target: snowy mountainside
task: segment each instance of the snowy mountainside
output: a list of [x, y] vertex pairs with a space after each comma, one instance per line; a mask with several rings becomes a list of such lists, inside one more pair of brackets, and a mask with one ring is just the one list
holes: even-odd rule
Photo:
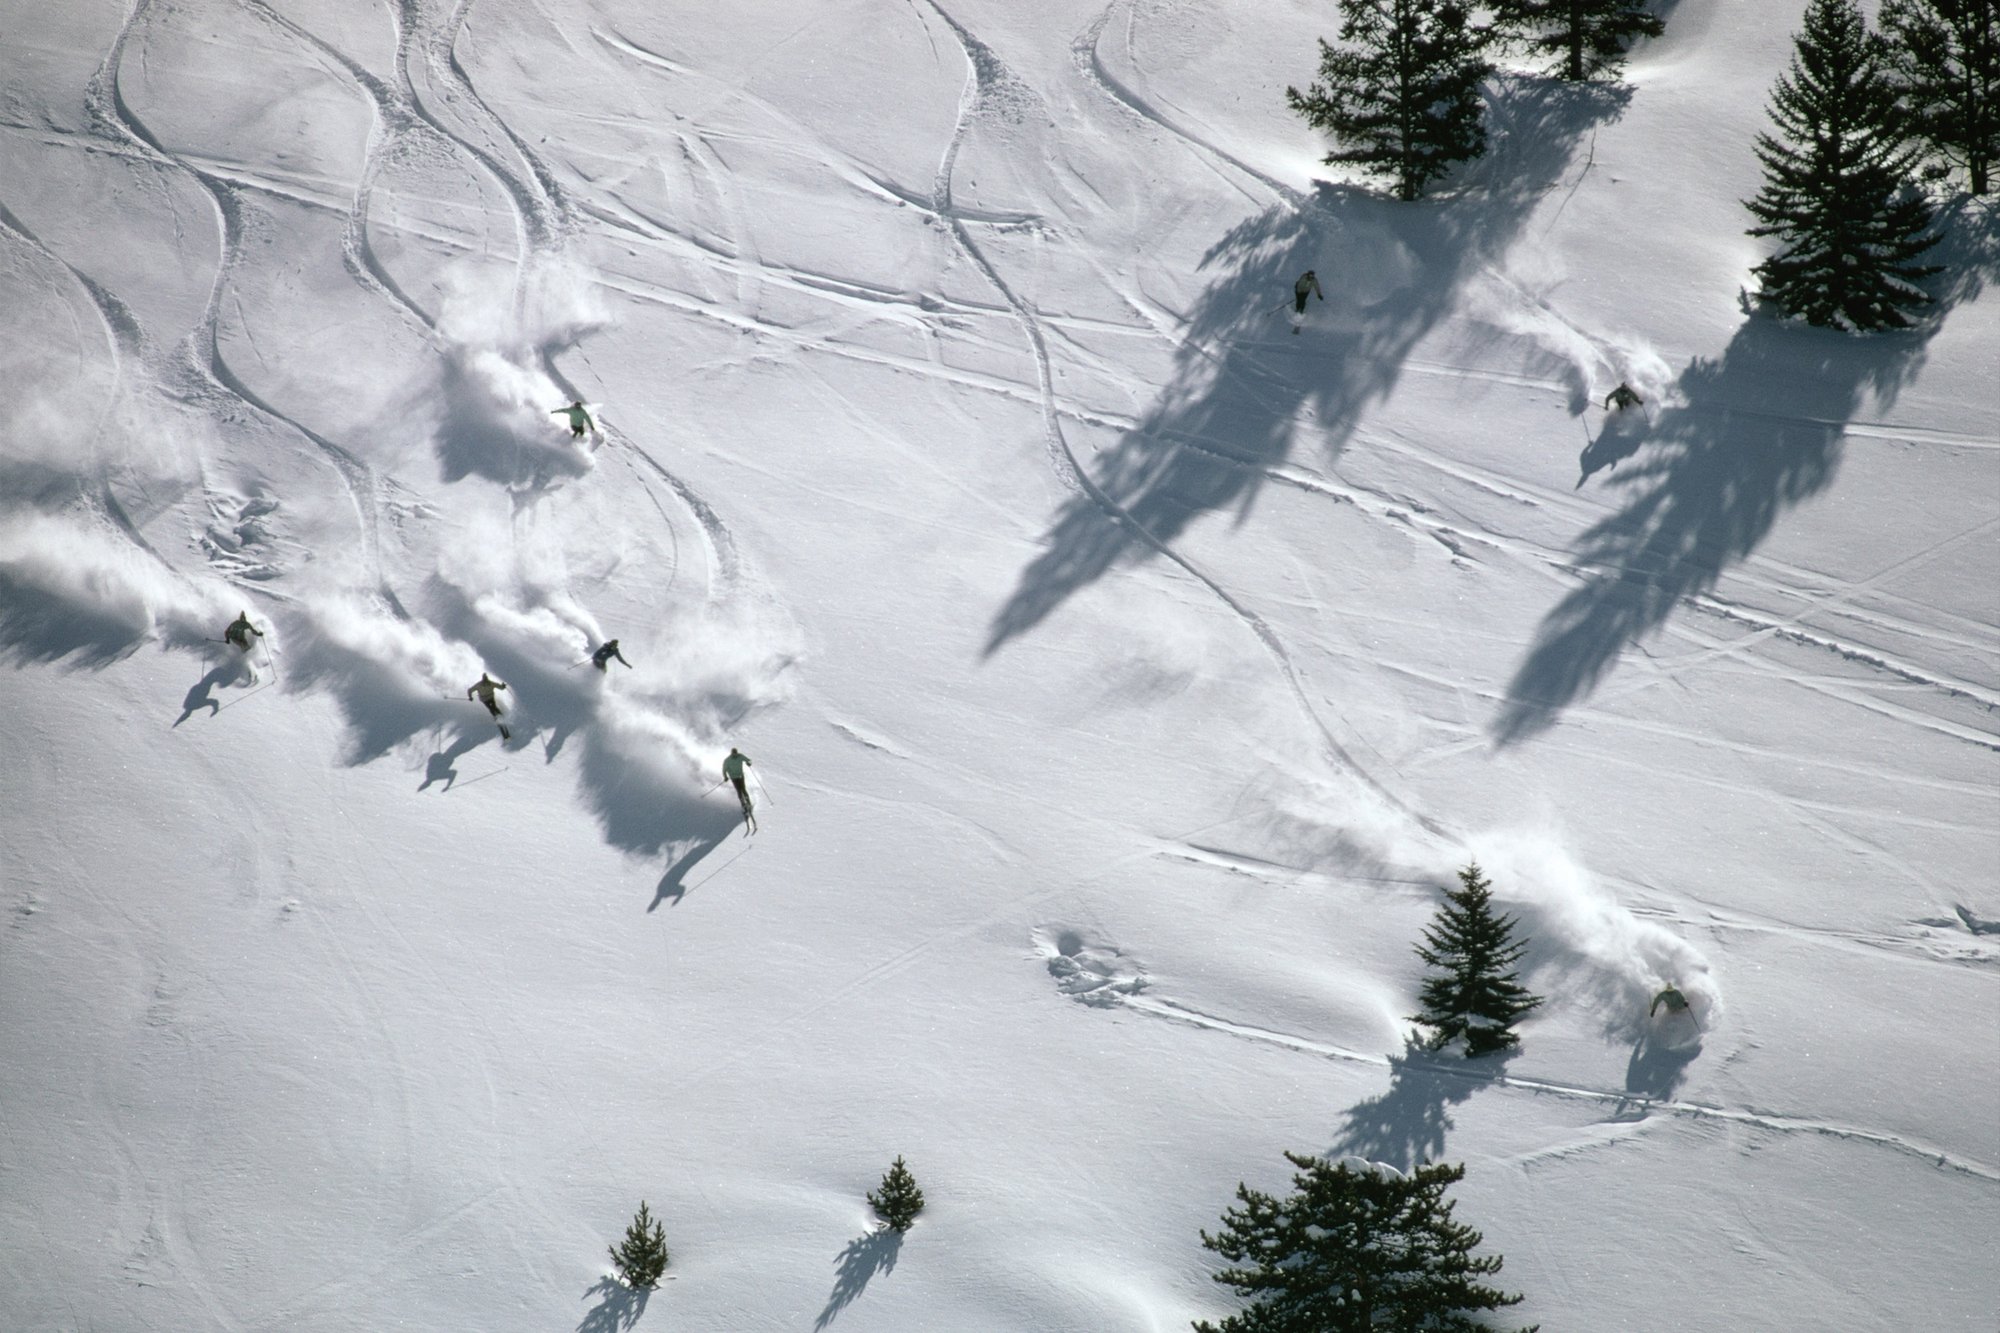
[[[1956, 216], [1937, 318], [1910, 336], [1842, 338], [1744, 315], [1754, 134], [1800, 7], [1680, 0], [1617, 88], [1571, 93], [1513, 72], [1490, 83], [1493, 153], [1407, 206], [1334, 171], [1282, 101], [1339, 23], [1332, 6], [1176, 6], [1159, 0], [683, 5], [305, 0], [10, 1], [0, 19], [0, 361], [0, 703], [10, 740], [0, 797], [0, 1327], [27, 1329], [1175, 1329], [1234, 1309], [1200, 1244], [1239, 1182], [1282, 1187], [1285, 1150], [1468, 1165], [1458, 1198], [1545, 1330], [1990, 1328], [2000, 1216], [1999, 418], [1991, 218]], [[1476, 856], [1527, 935], [1538, 1010], [1514, 1059], [1470, 1068], [1404, 1051], [1421, 970], [1409, 950], [1457, 868]], [[643, 1197], [667, 1227], [672, 1279], [645, 1302], [610, 1284], [605, 1253]], [[901, 1153], [930, 1204], [899, 1244], [874, 1236], [863, 1196]], [[747, 838], [717, 765], [732, 745], [751, 756], [761, 832]], [[1645, 1017], [1669, 981], [1696, 1002], [1698, 1041]], [[466, 689], [486, 671], [506, 682], [507, 741]], [[1288, 293], [1306, 267], [1326, 286], [1294, 335]], [[243, 610], [268, 634], [247, 656], [216, 640]], [[1615, 419], [1600, 404], [1625, 379], [1649, 401]], [[587, 663], [613, 637], [633, 666]]]

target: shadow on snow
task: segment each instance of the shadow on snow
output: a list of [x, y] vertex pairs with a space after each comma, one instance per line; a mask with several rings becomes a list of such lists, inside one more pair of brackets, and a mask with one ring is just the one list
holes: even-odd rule
[[1929, 257], [1946, 269], [1932, 284], [1937, 300], [1929, 317], [1911, 331], [1862, 337], [1789, 324], [1759, 313], [1743, 324], [1719, 358], [1695, 358], [1679, 377], [1671, 403], [1650, 421], [1628, 413], [1584, 454], [1584, 475], [1632, 455], [1639, 460], [1614, 478], [1623, 507], [1582, 534], [1574, 560], [1584, 580], [1549, 612], [1510, 685], [1491, 732], [1502, 747], [1542, 732], [1570, 705], [1589, 695], [1627, 647], [1660, 628], [1680, 601], [1710, 592], [1727, 568], [1751, 555], [1784, 511], [1829, 487], [1838, 469], [1846, 426], [1867, 397], [1890, 404], [1922, 365], [1927, 345], [1952, 307], [1973, 297], [2000, 273], [2000, 227], [1990, 206], [1963, 200], [1939, 215], [1945, 238]]
[[814, 1322], [814, 1331], [824, 1330], [861, 1294], [875, 1274], [893, 1271], [903, 1238], [901, 1233], [888, 1226], [871, 1230], [851, 1240], [835, 1260], [837, 1271], [835, 1284], [826, 1304]]
[[[1196, 300], [1179, 343], [1171, 382], [1140, 420], [1089, 465], [1084, 487], [1056, 514], [1042, 553], [1029, 565], [990, 628], [987, 655], [1033, 628], [1070, 597], [1120, 565], [1166, 552], [1203, 514], [1232, 510], [1245, 521], [1262, 486], [1287, 456], [1302, 417], [1318, 429], [1330, 458], [1341, 452], [1361, 415], [1390, 392], [1411, 349], [1453, 309], [1460, 288], [1506, 249], [1542, 194], [1558, 186], [1580, 136], [1596, 123], [1617, 117], [1630, 93], [1623, 88], [1574, 88], [1541, 79], [1496, 79], [1488, 121], [1495, 152], [1466, 171], [1463, 188], [1449, 196], [1405, 205], [1352, 188], [1321, 185], [1315, 197], [1288, 199], [1230, 229], [1203, 257], [1202, 267], [1222, 275]], [[1296, 277], [1310, 267], [1322, 273], [1328, 298], [1309, 307], [1308, 338], [1277, 337]]]

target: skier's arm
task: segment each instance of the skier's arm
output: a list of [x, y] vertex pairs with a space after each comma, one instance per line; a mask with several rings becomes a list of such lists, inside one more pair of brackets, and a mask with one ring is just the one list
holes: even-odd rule
[[622, 657], [622, 652], [616, 652], [615, 650], [614, 655], [619, 661], [630, 669], [631, 665], [627, 660]]

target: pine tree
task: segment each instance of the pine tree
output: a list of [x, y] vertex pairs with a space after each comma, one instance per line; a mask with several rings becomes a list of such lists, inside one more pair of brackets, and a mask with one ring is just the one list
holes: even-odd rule
[[1869, 331], [1910, 326], [1908, 310], [1930, 303], [1915, 283], [1938, 270], [1910, 262], [1935, 243], [1930, 206], [1910, 182], [1917, 153], [1904, 135], [1897, 91], [1888, 76], [1882, 40], [1868, 32], [1855, 0], [1811, 0], [1789, 69], [1774, 88], [1770, 114], [1783, 139], [1759, 133], [1755, 149], [1765, 168], [1765, 187], [1746, 205], [1759, 222], [1748, 234], [1779, 237], [1785, 248], [1756, 266], [1763, 295], [1786, 313], [1820, 326]]
[[1659, 37], [1665, 28], [1661, 19], [1643, 9], [1643, 0], [1494, 0], [1495, 25], [1533, 51], [1554, 57], [1550, 71], [1571, 82], [1581, 82], [1602, 73], [1615, 73], [1622, 65], [1627, 47], [1640, 37]]
[[651, 1215], [647, 1203], [642, 1200], [639, 1210], [630, 1224], [620, 1245], [610, 1248], [609, 1254], [620, 1275], [630, 1287], [641, 1290], [655, 1288], [669, 1261], [669, 1256], [662, 1227]]
[[1453, 0], [1341, 0], [1343, 50], [1321, 41], [1320, 78], [1303, 94], [1293, 86], [1286, 89], [1288, 104], [1312, 125], [1348, 145], [1327, 154], [1326, 163], [1353, 162], [1394, 177], [1398, 198], [1413, 201], [1429, 181], [1444, 174], [1454, 162], [1478, 158], [1486, 148], [1480, 85], [1493, 67], [1480, 56], [1484, 36], [1470, 22], [1467, 9]]
[[1241, 1184], [1219, 1235], [1202, 1234], [1202, 1244], [1231, 1263], [1213, 1278], [1255, 1303], [1218, 1325], [1197, 1321], [1196, 1333], [1374, 1333], [1382, 1329], [1487, 1332], [1469, 1313], [1517, 1305], [1523, 1298], [1480, 1282], [1504, 1266], [1501, 1256], [1471, 1257], [1483, 1238], [1478, 1231], [1453, 1221], [1454, 1203], [1444, 1198], [1446, 1187], [1464, 1178], [1462, 1165], [1423, 1165], [1407, 1176], [1391, 1168], [1286, 1153], [1296, 1171], [1293, 1194], [1282, 1200]]
[[1428, 1048], [1434, 1051], [1462, 1036], [1470, 1058], [1518, 1046], [1512, 1025], [1543, 1002], [1520, 985], [1514, 967], [1527, 946], [1512, 939], [1516, 919], [1497, 915], [1491, 901], [1490, 885], [1475, 862], [1458, 872], [1460, 887], [1451, 891], [1415, 952], [1436, 974], [1426, 979], [1420, 992], [1423, 1009], [1411, 1020], [1434, 1029]]
[[1879, 23], [1889, 40], [1889, 63], [1913, 131], [1933, 154], [1966, 168], [1972, 195], [1986, 195], [1990, 184], [1990, 168], [2000, 153], [2000, 7], [1995, 0], [1884, 0]]
[[866, 1200], [893, 1230], [906, 1233], [924, 1206], [924, 1196], [900, 1154], [884, 1176], [879, 1189], [868, 1194]]

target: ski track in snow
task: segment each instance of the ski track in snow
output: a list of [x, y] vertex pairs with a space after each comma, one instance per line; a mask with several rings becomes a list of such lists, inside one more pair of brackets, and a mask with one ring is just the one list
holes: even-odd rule
[[[1815, 1134], [1884, 1148], [1979, 1179], [2000, 1182], [2000, 1168], [1895, 1134], [1808, 1118], [1588, 1087], [1501, 1073], [1489, 1074], [1440, 1062], [1422, 1064], [1423, 1072], [1464, 1079], [1472, 1083], [1605, 1105], [1646, 1115], [1657, 1110], [1683, 1118], [1742, 1125], [1784, 1134]], [[1390, 1057], [1226, 1019], [1153, 995], [1107, 987], [1091, 992], [1102, 997], [1100, 1005], [1121, 1007], [1150, 1016], [1304, 1054], [1385, 1069], [1395, 1065]]]
[[1076, 459], [1064, 435], [1054, 399], [1053, 375], [1048, 348], [1036, 311], [1014, 291], [979, 247], [951, 206], [951, 176], [959, 147], [980, 109], [981, 92], [989, 81], [1008, 74], [996, 55], [934, 0], [926, 0], [959, 41], [970, 68], [951, 138], [940, 164], [934, 196], [936, 210], [945, 217], [962, 251], [974, 262], [1017, 315], [1033, 350], [1042, 397], [1047, 446], [1058, 478], [1065, 486], [1088, 495], [1109, 520], [1128, 530], [1151, 549], [1201, 584], [1243, 622], [1271, 657], [1300, 711], [1342, 767], [1415, 825], [1437, 838], [1453, 840], [1445, 827], [1410, 804], [1354, 758], [1311, 704], [1297, 669], [1278, 635], [1262, 617], [1171, 545], [1156, 536], [1098, 486]]

